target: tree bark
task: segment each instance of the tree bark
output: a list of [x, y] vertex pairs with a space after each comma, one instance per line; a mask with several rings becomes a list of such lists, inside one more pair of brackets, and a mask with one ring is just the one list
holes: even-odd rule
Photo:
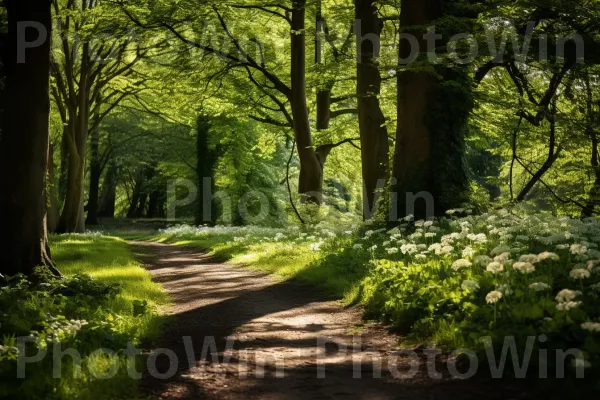
[[[215, 150], [210, 149], [209, 142], [209, 138], [211, 126], [210, 118], [204, 115], [199, 115], [197, 122], [196, 153], [197, 159], [196, 170], [198, 186], [198, 192], [195, 216], [195, 225], [199, 226], [204, 224], [215, 225], [219, 214], [218, 210], [213, 207], [214, 201], [204, 198], [204, 192], [207, 191], [212, 195], [215, 191], [215, 170], [218, 156]], [[210, 217], [205, 212], [205, 208], [211, 206]], [[206, 182], [210, 186], [205, 189], [205, 178], [210, 178], [210, 183]], [[211, 204], [205, 204], [205, 201], [211, 201]]]
[[370, 219], [374, 217], [375, 209], [377, 184], [381, 180], [387, 181], [388, 175], [389, 153], [389, 142], [385, 119], [380, 107], [379, 96], [381, 89], [381, 78], [379, 73], [378, 62], [381, 31], [383, 27], [383, 23], [378, 16], [376, 4], [371, 0], [355, 0], [355, 18], [360, 24], [360, 38], [357, 34], [357, 48], [361, 56], [357, 61], [357, 90], [359, 127], [361, 142], [362, 173], [363, 179], [363, 219]]
[[322, 201], [323, 170], [313, 146], [306, 97], [306, 73], [305, 24], [306, 0], [292, 0], [291, 46], [291, 86], [290, 103], [293, 119], [293, 125], [300, 163], [299, 191], [302, 202], [310, 202], [320, 205]]
[[57, 230], [58, 233], [72, 233], [76, 232], [80, 233], [84, 231], [80, 228], [83, 221], [83, 212], [82, 208], [83, 200], [84, 168], [85, 161], [80, 157], [79, 152], [70, 151], [68, 160], [67, 181], [65, 199]]
[[135, 218], [138, 207], [139, 202], [142, 195], [144, 175], [141, 168], [137, 174], [137, 175], [132, 192], [131, 201], [129, 205], [128, 211], [126, 215], [127, 218]]
[[48, 156], [47, 189], [48, 193], [47, 206], [47, 230], [50, 232], [55, 232], [57, 227], [59, 215], [57, 192], [54, 167], [54, 148], [50, 142], [49, 147]]
[[[50, 1], [44, 0], [10, 0], [5, 3], [8, 16], [8, 32], [3, 59], [6, 77], [5, 99], [2, 132], [0, 139], [0, 219], [4, 234], [0, 243], [0, 252], [3, 258], [0, 268], [3, 274], [12, 275], [19, 273], [30, 274], [36, 266], [45, 265], [53, 268], [48, 249], [46, 226], [46, 183], [49, 143], [49, 72], [51, 25]], [[22, 49], [23, 44], [19, 43], [18, 24], [23, 21], [36, 22], [47, 31], [42, 33], [30, 27], [25, 30], [25, 39], [29, 42], [35, 42], [41, 34], [48, 34], [41, 45], [25, 49], [25, 60], [18, 60], [17, 55]]]
[[99, 133], [97, 128], [90, 133], [90, 184], [88, 201], [87, 206], [87, 212], [86, 225], [97, 225], [98, 221], [97, 216], [98, 212], [99, 190], [100, 180], [102, 171], [102, 167], [99, 152]]
[[[426, 70], [424, 64], [428, 63], [427, 40], [423, 36], [427, 27], [440, 17], [462, 12], [459, 6], [453, 11], [445, 9], [442, 14], [442, 3], [451, 6], [440, 0], [402, 0], [401, 5], [400, 25], [403, 31], [415, 36], [419, 45], [420, 57], [416, 69], [413, 65], [401, 66], [397, 74], [398, 96], [397, 104], [398, 110], [394, 162], [392, 178], [392, 192], [396, 198], [392, 203], [392, 211], [397, 218], [412, 212], [416, 218], [429, 218], [434, 215], [442, 215], [450, 208], [458, 207], [464, 203], [469, 186], [467, 169], [464, 157], [464, 136], [469, 114], [473, 106], [471, 88], [472, 82], [468, 68], [459, 65], [429, 64], [432, 71]], [[411, 55], [411, 45], [406, 39], [402, 39], [399, 48], [399, 62], [407, 63]], [[452, 36], [454, 27], [445, 25], [443, 35], [446, 41]], [[418, 196], [429, 200], [419, 200], [412, 202], [411, 196]], [[478, 15], [456, 15], [475, 19]], [[454, 81], [451, 85], [442, 82]]]
[[591, 165], [595, 178], [594, 182], [589, 192], [587, 201], [581, 213], [582, 218], [593, 216], [595, 208], [600, 204], [600, 167], [598, 147], [598, 139], [595, 131], [592, 128], [589, 132], [592, 143], [592, 148]]
[[600, 205], [600, 159], [598, 147], [599, 143], [597, 132], [597, 127], [600, 122], [600, 110], [596, 113], [594, 113], [593, 104], [593, 93], [589, 78], [587, 76], [585, 83], [587, 96], [586, 103], [587, 119], [586, 132], [591, 141], [591, 156], [590, 163], [595, 179], [588, 195], [588, 199], [585, 205], [581, 212], [581, 217], [584, 218], [593, 216], [596, 206]]
[[62, 212], [59, 222], [58, 233], [70, 233], [74, 232], [81, 233], [85, 231], [84, 208], [84, 183], [85, 163], [87, 151], [90, 107], [89, 92], [90, 56], [89, 43], [85, 42], [82, 46], [80, 77], [78, 87], [77, 106], [75, 111], [71, 104], [70, 117], [75, 119], [74, 123], [70, 123], [67, 137], [68, 159], [66, 194]]
[[98, 213], [98, 217], [103, 218], [114, 218], [115, 212], [117, 177], [118, 168], [114, 160], [110, 160], [108, 164], [107, 171], [103, 182]]
[[164, 218], [165, 214], [164, 209], [164, 204], [166, 200], [166, 194], [163, 189], [154, 189], [149, 196], [148, 210], [147, 217], [150, 218]]
[[67, 188], [68, 167], [69, 153], [67, 140], [67, 136], [70, 129], [68, 125], [64, 126], [62, 136], [60, 147], [60, 161], [58, 181], [58, 198], [59, 208], [62, 209], [62, 205], [64, 204], [66, 196]]
[[[426, 72], [406, 70], [401, 71], [397, 74], [398, 96], [397, 103], [398, 111], [397, 120], [396, 143], [393, 175], [397, 182], [393, 189], [397, 197], [399, 217], [405, 215], [407, 207], [406, 200], [406, 194], [412, 192], [429, 191], [431, 186], [431, 144], [431, 134], [425, 122], [425, 117], [432, 95], [431, 91], [435, 88], [435, 78]], [[400, 27], [409, 27], [429, 24], [440, 16], [440, 0], [415, 1], [403, 0], [401, 4]], [[400, 43], [399, 54], [400, 59], [405, 59], [409, 57], [411, 49], [410, 44], [405, 41]], [[425, 41], [421, 39], [423, 32], [414, 32], [407, 32], [416, 36], [421, 52], [425, 47]], [[427, 212], [424, 208], [414, 210], [416, 214], [423, 215]]]
[[316, 129], [320, 131], [328, 129], [330, 124], [331, 116], [331, 89], [327, 88], [324, 88], [317, 91], [316, 106]]

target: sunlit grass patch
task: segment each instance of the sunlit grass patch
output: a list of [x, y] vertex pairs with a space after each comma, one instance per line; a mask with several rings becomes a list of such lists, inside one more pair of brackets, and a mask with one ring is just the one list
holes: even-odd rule
[[158, 305], [166, 303], [168, 298], [166, 293], [159, 284], [152, 282], [150, 275], [134, 257], [127, 243], [122, 238], [96, 235], [61, 235], [51, 237], [51, 247], [53, 257], [62, 273], [68, 276], [79, 274], [87, 274], [102, 282], [110, 284], [119, 284], [124, 289], [120, 295], [127, 303], [137, 299], [144, 299], [153, 305]]
[[[161, 332], [163, 318], [156, 312], [156, 306], [167, 304], [168, 298], [161, 286], [151, 281], [150, 275], [135, 258], [127, 243], [122, 239], [95, 234], [51, 236], [50, 242], [54, 260], [66, 279], [39, 283], [33, 283], [16, 277], [0, 290], [0, 309], [6, 310], [0, 317], [0, 348], [0, 398], [104, 399], [134, 399], [143, 398], [138, 389], [139, 380], [129, 377], [124, 351], [130, 341], [137, 349], [147, 349]], [[26, 365], [26, 379], [15, 379], [16, 355], [4, 353], [4, 349], [16, 346], [16, 337], [30, 337], [32, 341], [28, 346], [28, 353], [47, 349], [47, 355], [40, 361]], [[61, 379], [54, 378], [53, 354], [57, 342], [64, 349], [73, 349], [81, 355], [81, 369], [76, 368], [71, 357], [62, 357]], [[94, 352], [100, 349], [109, 349], [116, 353], [109, 357]], [[144, 372], [143, 358], [137, 357], [137, 372]], [[115, 368], [115, 375], [106, 379], [98, 378]], [[79, 369], [80, 376], [73, 375]]]

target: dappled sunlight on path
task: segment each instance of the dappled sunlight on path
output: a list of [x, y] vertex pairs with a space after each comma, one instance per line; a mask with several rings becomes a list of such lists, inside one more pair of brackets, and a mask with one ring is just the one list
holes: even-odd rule
[[[160, 347], [172, 350], [178, 359], [177, 368], [170, 379], [146, 378], [144, 386], [147, 392], [161, 399], [363, 399], [367, 400], [390, 399], [432, 399], [527, 398], [525, 393], [515, 396], [502, 382], [475, 380], [463, 381], [447, 378], [433, 379], [428, 376], [428, 366], [421, 350], [415, 361], [397, 352], [398, 339], [376, 324], [362, 324], [360, 308], [345, 309], [335, 302], [325, 300], [312, 288], [293, 282], [277, 282], [265, 274], [216, 262], [208, 256], [184, 248], [154, 243], [134, 243], [135, 250], [144, 256], [144, 261], [156, 281], [161, 283], [170, 294], [173, 304], [165, 312], [172, 316], [160, 343]], [[171, 364], [164, 354], [155, 360], [159, 373], [166, 373]], [[381, 361], [381, 377], [374, 378], [378, 370]], [[217, 351], [211, 351], [212, 337]], [[419, 373], [409, 375], [411, 368]], [[441, 364], [435, 368], [442, 372]]]

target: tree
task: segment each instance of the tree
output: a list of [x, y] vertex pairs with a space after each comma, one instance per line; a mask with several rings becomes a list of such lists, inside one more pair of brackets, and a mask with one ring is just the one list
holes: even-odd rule
[[[424, 28], [443, 17], [459, 16], [465, 18], [476, 17], [457, 4], [458, 13], [451, 5], [438, 0], [415, 1], [403, 0], [401, 4], [400, 25], [403, 31], [416, 36], [420, 53], [416, 60], [411, 58], [411, 42], [402, 39], [399, 48], [399, 61], [404, 64], [397, 74], [398, 95], [397, 100], [397, 124], [393, 176], [396, 182], [392, 184], [398, 215], [402, 216], [411, 211], [419, 218], [430, 217], [424, 201], [417, 202], [413, 211], [406, 201], [409, 194], [429, 193], [434, 202], [434, 213], [441, 214], [446, 210], [458, 206], [465, 201], [469, 183], [464, 157], [464, 137], [469, 114], [473, 106], [471, 93], [472, 83], [464, 66], [459, 66], [430, 63], [425, 52], [427, 45]], [[443, 37], [450, 38], [455, 28], [449, 26], [443, 33]]]
[[[245, 101], [254, 104], [252, 112], [248, 117], [256, 121], [279, 127], [285, 133], [292, 127], [300, 161], [298, 188], [302, 201], [321, 204], [323, 193], [323, 170], [329, 152], [340, 144], [351, 142], [347, 140], [316, 145], [313, 137], [307, 97], [306, 50], [306, 16], [309, 6], [305, 0], [296, 0], [283, 4], [230, 1], [218, 6], [210, 5], [199, 10], [194, 6], [175, 8], [165, 4], [163, 8], [145, 10], [142, 5], [138, 8], [139, 16], [131, 13], [132, 7], [122, 9], [138, 25], [147, 29], [166, 30], [186, 45], [203, 52], [202, 57], [212, 56], [221, 61], [217, 71], [209, 75], [208, 82], [236, 74], [232, 80], [239, 82], [242, 78], [255, 89], [256, 98], [251, 97]], [[265, 43], [257, 38], [254, 32], [246, 33], [251, 38], [246, 40], [237, 36], [228, 21], [230, 15], [237, 15], [231, 10], [240, 10], [270, 25], [275, 17], [280, 27], [289, 30], [288, 51], [278, 54], [271, 44], [280, 44], [281, 39], [271, 34], [272, 43]], [[218, 24], [219, 33], [200, 31], [187, 23], [200, 20]], [[329, 117], [348, 114], [347, 110], [335, 110]], [[221, 37], [224, 43], [213, 43], [213, 37]], [[239, 26], [247, 20], [240, 18], [233, 23]], [[141, 21], [140, 16], [146, 16], [146, 21]], [[274, 31], [268, 27], [267, 32]], [[273, 56], [272, 61], [267, 55]]]
[[[49, 144], [49, 84], [51, 17], [50, 2], [46, 0], [10, 0], [5, 3], [8, 15], [8, 32], [3, 57], [6, 79], [3, 123], [0, 141], [0, 220], [6, 233], [0, 243], [0, 251], [3, 257], [2, 272], [8, 275], [19, 273], [30, 274], [36, 266], [45, 265], [57, 273], [53, 266], [47, 242], [46, 225], [46, 180]], [[22, 40], [23, 31], [26, 44]]]
[[196, 153], [197, 161], [197, 168], [196, 168], [198, 187], [198, 195], [199, 199], [197, 202], [196, 212], [194, 217], [196, 226], [202, 225], [207, 223], [214, 225], [217, 217], [217, 213], [213, 211], [209, 212], [210, 208], [206, 208], [209, 204], [205, 205], [204, 198], [204, 193], [207, 192], [212, 195], [215, 191], [215, 171], [218, 158], [218, 151], [213, 147], [211, 147], [209, 138], [211, 125], [209, 117], [205, 115], [199, 115], [197, 123]]
[[[58, 232], [83, 232], [85, 228], [84, 223], [84, 181], [88, 142], [88, 137], [91, 131], [96, 136], [98, 124], [133, 90], [109, 86], [117, 77], [130, 76], [134, 73], [133, 68], [149, 50], [140, 43], [132, 40], [125, 30], [126, 24], [118, 26], [127, 19], [119, 20], [110, 3], [104, 4], [95, 0], [58, 0], [53, 2], [55, 14], [58, 18], [61, 37], [52, 56], [52, 75], [55, 82], [52, 93], [64, 124], [63, 143], [63, 158], [61, 162], [62, 175], [65, 176], [64, 203], [57, 228]], [[95, 170], [93, 185], [98, 185], [97, 170]], [[94, 197], [93, 202], [97, 201], [97, 187], [93, 188]], [[95, 115], [94, 125], [89, 124], [91, 115]], [[114, 33], [121, 36], [117, 39], [113, 38]]]
[[361, 143], [363, 184], [364, 188], [363, 203], [363, 217], [370, 220], [374, 215], [377, 185], [381, 180], [386, 181], [388, 177], [389, 149], [389, 142], [385, 118], [381, 109], [378, 97], [381, 91], [381, 78], [378, 64], [381, 42], [380, 36], [383, 26], [383, 22], [379, 17], [375, 2], [371, 0], [355, 0], [356, 23], [360, 25], [360, 30], [357, 34], [357, 51], [359, 55], [357, 62], [357, 84], [358, 114]]

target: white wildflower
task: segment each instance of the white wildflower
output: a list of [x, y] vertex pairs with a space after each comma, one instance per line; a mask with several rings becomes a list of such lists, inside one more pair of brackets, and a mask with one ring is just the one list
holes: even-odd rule
[[527, 254], [525, 255], [521, 255], [519, 259], [519, 262], [526, 262], [532, 264], [534, 264], [538, 262], [539, 260], [537, 255], [533, 254]]
[[417, 245], [413, 244], [404, 244], [400, 247], [400, 251], [404, 254], [412, 254], [417, 253], [419, 249], [418, 249]]
[[561, 258], [555, 253], [547, 251], [546, 251], [541, 253], [537, 256], [539, 261], [543, 261], [548, 259], [551, 260], [557, 261]]
[[464, 258], [471, 257], [476, 254], [476, 252], [471, 246], [467, 246], [462, 252], [462, 257]]
[[526, 274], [531, 273], [535, 271], [535, 268], [531, 263], [527, 262], [516, 262], [513, 266], [514, 269], [524, 274]]
[[577, 296], [581, 294], [581, 292], [568, 289], [563, 289], [557, 294], [556, 299], [559, 302], [566, 302], [574, 300]]
[[428, 248], [429, 251], [433, 251], [436, 253], [434, 254], [439, 254], [441, 250], [442, 246], [440, 243], [435, 243], [431, 245]]
[[486, 296], [486, 302], [489, 304], [494, 304], [498, 302], [503, 296], [501, 292], [497, 291], [490, 291]]
[[494, 261], [501, 263], [507, 263], [510, 257], [510, 253], [508, 252], [504, 252], [494, 257]]
[[454, 247], [449, 245], [444, 245], [440, 250], [440, 252], [444, 254], [448, 254], [452, 252], [454, 249]]
[[587, 269], [579, 268], [577, 268], [572, 270], [569, 274], [571, 278], [580, 280], [589, 278], [591, 274], [590, 273]]
[[580, 301], [576, 302], [572, 301], [567, 301], [569, 302], [561, 302], [556, 305], [557, 310], [562, 311], [568, 311], [575, 308], [577, 308], [583, 303]]
[[466, 268], [471, 266], [472, 264], [469, 260], [463, 259], [458, 259], [452, 264], [451, 268], [455, 271], [457, 271], [462, 268]]
[[486, 268], [486, 271], [492, 273], [492, 274], [496, 274], [500, 273], [504, 271], [504, 265], [496, 261], [492, 261], [494, 262], [489, 263]]
[[575, 255], [584, 255], [586, 252], [587, 254], [587, 247], [581, 244], [572, 244], [569, 249], [570, 249], [570, 252]]
[[591, 332], [600, 332], [600, 323], [590, 322], [586, 322], [581, 324], [581, 328], [582, 328]]

